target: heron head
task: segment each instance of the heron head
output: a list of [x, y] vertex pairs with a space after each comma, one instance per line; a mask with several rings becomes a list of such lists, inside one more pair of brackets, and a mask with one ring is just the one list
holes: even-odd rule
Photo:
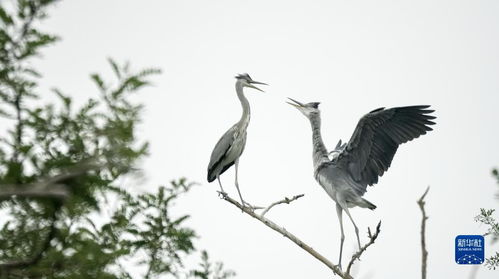
[[312, 116], [318, 115], [320, 113], [319, 106], [320, 102], [312, 102], [304, 104], [295, 100], [291, 98], [287, 98], [292, 102], [286, 102], [289, 104], [295, 107], [296, 108], [301, 112], [308, 118]]
[[240, 74], [234, 77], [242, 84], [243, 87], [248, 87], [264, 92], [264, 91], [254, 85], [256, 84], [267, 85], [266, 83], [255, 81], [246, 73], [242, 74]]

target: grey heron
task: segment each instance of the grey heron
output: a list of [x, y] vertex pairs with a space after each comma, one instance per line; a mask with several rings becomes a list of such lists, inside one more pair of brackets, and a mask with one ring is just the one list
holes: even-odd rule
[[235, 165], [235, 184], [243, 206], [246, 206], [240, 191], [238, 181], [238, 165], [239, 159], [244, 150], [246, 141], [247, 129], [250, 119], [250, 106], [248, 101], [244, 94], [243, 89], [245, 87], [252, 88], [264, 92], [264, 91], [255, 86], [255, 84], [268, 85], [262, 82], [255, 81], [246, 73], [235, 76], [236, 80], [235, 86], [237, 95], [242, 105], [242, 115], [239, 121], [232, 126], [218, 141], [212, 152], [208, 168], [207, 181], [211, 182], [217, 179], [222, 193], [226, 193], [225, 192], [220, 181], [220, 175], [223, 173], [233, 165]]
[[[367, 186], [376, 184], [381, 176], [387, 171], [400, 144], [404, 143], [425, 134], [433, 129], [428, 126], [435, 124], [432, 120], [437, 117], [430, 115], [435, 110], [430, 110], [428, 105], [424, 105], [376, 109], [363, 116], [359, 121], [349, 142], [343, 145], [340, 140], [332, 152], [328, 153], [322, 139], [320, 127], [321, 121], [319, 103], [315, 102], [304, 104], [292, 99], [288, 98], [291, 102], [287, 103], [295, 107], [309, 119], [312, 128], [313, 140], [313, 154], [314, 176], [316, 180], [336, 203], [337, 216], [339, 220], [341, 233], [339, 263], [340, 269], [344, 239], [344, 234], [342, 218], [342, 212], [345, 211], [352, 223], [355, 229], [359, 250], [361, 248], [358, 229], [348, 209], [357, 206], [374, 210], [377, 206], [362, 197], [366, 191]], [[327, 156], [332, 154], [332, 160]]]

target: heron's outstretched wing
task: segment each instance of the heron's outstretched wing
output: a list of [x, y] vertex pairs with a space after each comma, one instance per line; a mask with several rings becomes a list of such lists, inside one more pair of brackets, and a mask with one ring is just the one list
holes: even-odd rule
[[227, 153], [231, 147], [234, 141], [234, 137], [237, 130], [237, 125], [234, 125], [220, 138], [212, 152], [210, 160], [208, 167], [208, 172], [207, 179], [209, 183], [215, 180], [217, 175], [219, 175], [231, 166], [232, 166], [233, 162], [225, 166], [216, 173], [215, 173], [219, 166], [222, 162], [224, 157]]
[[428, 105], [400, 107], [387, 109], [381, 108], [372, 111], [361, 118], [350, 140], [345, 148], [339, 155], [336, 162], [344, 167], [352, 176], [354, 180], [364, 186], [376, 184], [379, 178], [389, 167], [399, 145], [418, 137], [433, 129], [428, 126], [435, 124], [432, 120], [436, 117], [429, 114], [435, 111], [430, 109]]

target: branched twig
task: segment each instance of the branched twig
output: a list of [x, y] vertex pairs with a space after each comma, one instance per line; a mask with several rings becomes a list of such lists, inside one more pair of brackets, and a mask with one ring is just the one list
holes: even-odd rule
[[360, 260], [360, 256], [367, 250], [367, 248], [373, 244], [377, 238], [380, 232], [381, 221], [380, 220], [376, 227], [376, 230], [374, 234], [372, 234], [370, 229], [368, 226], [368, 232], [369, 242], [363, 246], [361, 248], [359, 251], [352, 255], [351, 259], [347, 267], [346, 274], [350, 274], [350, 272], [351, 268], [355, 261], [356, 260]]
[[427, 267], [427, 260], [428, 252], [426, 248], [425, 230], [426, 228], [426, 219], [427, 221], [428, 217], [426, 214], [424, 206], [425, 206], [425, 202], [424, 199], [427, 194], [429, 190], [429, 185], [426, 190], [419, 200], [417, 202], [419, 206], [422, 213], [421, 234], [421, 240], [422, 260], [422, 264], [421, 269], [422, 279], [426, 279]]
[[350, 275], [341, 271], [339, 267], [335, 265], [325, 257], [320, 254], [311, 247], [294, 235], [286, 230], [285, 228], [278, 225], [277, 224], [261, 215], [255, 213], [253, 209], [247, 206], [243, 206], [235, 200], [230, 197], [225, 193], [220, 193], [223, 199], [240, 209], [245, 213], [256, 219], [266, 225], [266, 226], [279, 233], [293, 242], [312, 256], [324, 264], [336, 274], [345, 279], [353, 279]]
[[263, 210], [263, 212], [259, 215], [262, 217], [273, 207], [277, 205], [285, 203], [288, 204], [304, 196], [304, 194], [299, 194], [301, 195], [296, 195], [294, 196], [290, 199], [286, 197], [284, 199], [273, 203]]

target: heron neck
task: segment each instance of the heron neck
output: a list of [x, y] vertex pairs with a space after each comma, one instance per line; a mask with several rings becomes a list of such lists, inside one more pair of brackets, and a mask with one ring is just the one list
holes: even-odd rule
[[310, 121], [312, 129], [313, 139], [313, 151], [314, 167], [318, 167], [321, 164], [325, 162], [329, 162], [329, 160], [327, 150], [323, 142], [321, 134], [321, 127], [320, 129], [321, 122], [320, 115], [315, 115], [310, 117]]
[[250, 119], [250, 106], [248, 101], [244, 94], [243, 89], [241, 82], [237, 81], [236, 84], [236, 89], [237, 95], [241, 103], [243, 111], [242, 114], [240, 121], [238, 123], [240, 127], [244, 129], [248, 126]]

